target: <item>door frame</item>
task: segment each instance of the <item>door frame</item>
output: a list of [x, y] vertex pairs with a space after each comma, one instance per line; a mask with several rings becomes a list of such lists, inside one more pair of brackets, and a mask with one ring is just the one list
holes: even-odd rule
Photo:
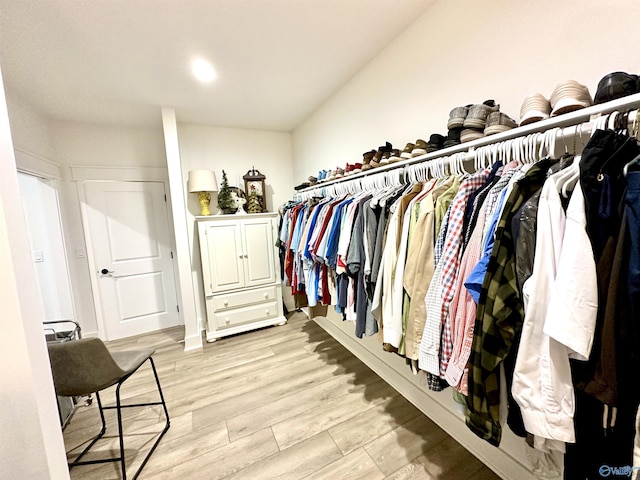
[[[163, 167], [92, 167], [76, 166], [71, 168], [71, 180], [75, 182], [80, 206], [84, 236], [87, 253], [87, 259], [90, 271], [90, 278], [96, 317], [96, 321], [99, 337], [104, 340], [106, 336], [106, 324], [103, 312], [102, 300], [99, 293], [98, 279], [94, 273], [98, 270], [95, 260], [93, 244], [89, 227], [85, 186], [90, 183], [99, 182], [156, 182], [163, 183], [167, 198], [166, 207], [167, 222], [169, 229], [170, 247], [175, 253], [175, 236], [169, 191], [168, 169]], [[176, 298], [180, 306], [181, 301], [178, 268], [176, 264], [176, 256], [172, 257], [173, 269], [173, 278]], [[179, 325], [184, 325], [183, 308], [178, 311], [178, 319]]]
[[63, 178], [61, 168], [58, 164], [46, 158], [18, 147], [14, 147], [14, 152], [17, 172], [23, 174], [39, 178], [47, 182], [55, 191], [56, 207], [62, 242], [62, 252], [66, 266], [67, 278], [71, 300], [72, 320], [81, 323], [78, 319], [76, 300], [70, 266], [67, 241], [60, 200], [61, 182]]

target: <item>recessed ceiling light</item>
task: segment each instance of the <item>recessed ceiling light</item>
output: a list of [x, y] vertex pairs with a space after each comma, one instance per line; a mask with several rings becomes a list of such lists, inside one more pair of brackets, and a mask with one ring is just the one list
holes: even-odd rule
[[192, 71], [197, 80], [204, 83], [208, 83], [214, 80], [216, 76], [215, 72], [212, 65], [208, 61], [201, 59], [197, 59], [192, 62]]

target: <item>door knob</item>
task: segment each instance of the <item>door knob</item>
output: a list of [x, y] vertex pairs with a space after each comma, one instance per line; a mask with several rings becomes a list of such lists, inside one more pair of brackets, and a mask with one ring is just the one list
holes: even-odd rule
[[105, 268], [104, 268], [98, 272], [102, 274], [102, 275], [106, 275], [114, 273], [114, 271], [109, 270]]

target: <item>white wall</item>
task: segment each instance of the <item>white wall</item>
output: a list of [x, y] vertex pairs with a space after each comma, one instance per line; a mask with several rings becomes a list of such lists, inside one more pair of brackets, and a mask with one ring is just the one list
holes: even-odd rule
[[0, 361], [5, 367], [0, 375], [0, 445], [0, 477], [40, 480], [69, 478], [50, 369], [41, 325], [42, 311], [35, 285], [36, 281], [30, 257], [24, 219], [22, 212], [13, 147], [3, 87], [0, 76], [0, 302], [3, 310], [2, 328], [6, 339], [0, 351]]
[[493, 98], [501, 105], [501, 110], [518, 121], [522, 98], [536, 90], [548, 98], [557, 82], [574, 79], [588, 86], [593, 96], [600, 77], [615, 70], [639, 73], [640, 67], [634, 40], [640, 15], [640, 9], [634, 0], [587, 0], [580, 2], [568, 0], [489, 0], [439, 0], [410, 27], [293, 132], [294, 176], [297, 183], [322, 168], [329, 169], [360, 161], [364, 152], [390, 141], [401, 150], [407, 142], [420, 138], [427, 140], [431, 133], [445, 133], [449, 111], [454, 107]]
[[[294, 184], [291, 166], [293, 162], [290, 133], [226, 128], [188, 124], [178, 124], [178, 133], [184, 185], [186, 190], [188, 170], [209, 169], [215, 171], [219, 184], [222, 179], [222, 169], [226, 171], [230, 186], [239, 186], [244, 189], [242, 178], [253, 166], [266, 176], [267, 206], [268, 210], [273, 212], [290, 197]], [[201, 270], [200, 254], [194, 217], [199, 214], [200, 209], [196, 194], [187, 194], [187, 216], [191, 249], [193, 276], [199, 298], [196, 304], [198, 317], [202, 322], [206, 318]], [[217, 196], [213, 193], [210, 209], [213, 214], [217, 213]]]
[[47, 159], [52, 160], [52, 154], [53, 148], [51, 138], [51, 133], [49, 124], [47, 120], [23, 98], [14, 93], [8, 86], [6, 89], [6, 99], [10, 120], [13, 143], [14, 147]]
[[116, 166], [120, 167], [133, 166], [166, 166], [166, 155], [161, 123], [156, 127], [124, 127], [61, 121], [51, 121], [51, 128], [52, 140], [57, 160], [65, 166]]

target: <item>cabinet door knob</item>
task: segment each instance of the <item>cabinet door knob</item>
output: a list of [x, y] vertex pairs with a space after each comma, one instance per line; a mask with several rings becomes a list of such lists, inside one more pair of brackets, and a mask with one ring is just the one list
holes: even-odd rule
[[244, 256], [244, 258], [248, 258], [248, 254], [245, 253]]

